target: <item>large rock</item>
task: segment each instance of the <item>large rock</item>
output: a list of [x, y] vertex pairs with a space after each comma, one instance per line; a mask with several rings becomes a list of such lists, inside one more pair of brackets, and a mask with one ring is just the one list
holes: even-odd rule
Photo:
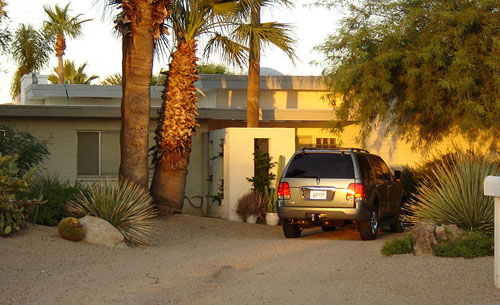
[[455, 241], [455, 239], [463, 234], [463, 230], [459, 228], [455, 225], [443, 225], [441, 226], [437, 226], [435, 229], [435, 235], [438, 242], [440, 242], [443, 240]]
[[124, 238], [122, 234], [112, 225], [108, 222], [102, 219], [96, 217], [90, 216], [86, 216], [80, 219], [80, 220], [85, 232], [84, 242], [85, 241], [92, 244], [105, 246], [114, 248], [115, 247], [124, 247]]
[[412, 227], [413, 239], [413, 255], [425, 255], [432, 254], [434, 246], [438, 244], [434, 233], [435, 229], [435, 225], [433, 223], [425, 222], [418, 222]]

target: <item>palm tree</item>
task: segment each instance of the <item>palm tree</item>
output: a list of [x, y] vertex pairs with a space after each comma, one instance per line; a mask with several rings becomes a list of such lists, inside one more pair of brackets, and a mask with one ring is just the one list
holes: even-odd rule
[[[7, 27], [0, 29], [0, 51], [1, 53], [5, 53], [11, 40], [11, 34]], [[5, 15], [4, 7], [8, 4], [4, 1], [0, 0], [0, 25], [5, 17], [6, 19], [6, 13]]]
[[44, 32], [49, 36], [55, 38], [55, 50], [58, 61], [58, 84], [64, 84], [63, 60], [63, 56], [66, 49], [66, 36], [73, 38], [77, 38], [83, 34], [82, 29], [82, 23], [92, 20], [90, 19], [80, 20], [81, 14], [71, 17], [69, 14], [69, 8], [70, 2], [62, 9], [56, 4], [53, 11], [49, 6], [43, 6], [44, 10], [50, 20], [44, 22]]
[[150, 87], [153, 63], [153, 53], [158, 42], [167, 31], [163, 21], [168, 17], [172, 0], [95, 0], [103, 1], [108, 9], [118, 9], [119, 13], [115, 20], [116, 27], [122, 37], [122, 75], [121, 130], [120, 141], [121, 157], [119, 173], [120, 179], [129, 180], [145, 188], [148, 188], [148, 140], [150, 113]]
[[20, 93], [20, 79], [25, 74], [39, 70], [46, 66], [49, 61], [51, 48], [50, 47], [51, 40], [41, 32], [34, 29], [32, 25], [28, 25], [20, 24], [15, 33], [11, 48], [12, 57], [18, 66], [14, 75], [11, 86], [11, 97], [13, 98]]
[[[89, 85], [95, 79], [100, 78], [96, 75], [88, 76], [84, 71], [87, 65], [87, 62], [81, 64], [77, 70], [74, 61], [65, 58], [64, 63], [64, 78], [66, 81], [66, 83], [73, 84], [85, 84]], [[49, 75], [48, 80], [54, 84], [59, 82], [58, 71], [58, 67], [56, 67], [52, 70], [56, 73]]]
[[293, 47], [294, 39], [291, 37], [289, 27], [284, 24], [272, 22], [262, 23], [260, 16], [262, 7], [268, 6], [274, 4], [280, 4], [286, 6], [291, 6], [291, 2], [287, 0], [255, 0], [255, 7], [250, 7], [250, 25], [256, 30], [248, 33], [249, 47], [248, 81], [247, 92], [247, 127], [259, 127], [259, 103], [260, 81], [260, 63], [261, 43], [267, 43], [276, 46], [284, 52], [294, 61], [295, 55]]
[[197, 63], [198, 59], [196, 55], [198, 39], [201, 35], [205, 35], [208, 41], [205, 50], [206, 54], [211, 53], [217, 46], [225, 57], [241, 65], [245, 59], [246, 48], [223, 34], [228, 25], [235, 22], [239, 7], [237, 1], [225, 0], [180, 0], [176, 1], [169, 20], [174, 35], [175, 50], [172, 54], [164, 90], [162, 105], [155, 137], [156, 143], [153, 156], [154, 172], [151, 188], [151, 192], [160, 210], [160, 214], [167, 214], [181, 211], [183, 206], [185, 185], [193, 135], [196, 127], [196, 104], [198, 100], [194, 83], [198, 80]]

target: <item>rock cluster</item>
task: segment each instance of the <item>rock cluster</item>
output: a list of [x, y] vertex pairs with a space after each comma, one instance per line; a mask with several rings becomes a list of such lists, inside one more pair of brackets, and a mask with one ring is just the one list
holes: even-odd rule
[[455, 240], [455, 238], [463, 233], [463, 230], [459, 228], [455, 225], [439, 225], [439, 226], [429, 222], [418, 222], [412, 227], [411, 231], [413, 235], [413, 255], [425, 255], [432, 254], [434, 248], [440, 241], [445, 240]]

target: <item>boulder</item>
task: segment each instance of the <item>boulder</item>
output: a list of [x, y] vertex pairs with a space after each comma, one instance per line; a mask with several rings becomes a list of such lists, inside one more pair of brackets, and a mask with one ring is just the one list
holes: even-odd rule
[[437, 246], [437, 241], [434, 233], [435, 231], [435, 226], [433, 223], [425, 222], [417, 222], [412, 228], [411, 230], [413, 234], [413, 255], [424, 255], [433, 254], [433, 249], [436, 244]]
[[124, 246], [124, 238], [122, 234], [112, 225], [108, 222], [102, 219], [96, 217], [90, 216], [85, 216], [79, 220], [83, 227], [85, 232], [84, 241], [92, 244], [105, 246], [114, 248], [115, 247], [120, 247], [120, 248]]
[[441, 242], [441, 240], [447, 240], [454, 241], [457, 237], [462, 235], [463, 234], [463, 230], [459, 228], [455, 225], [442, 225], [440, 226], [436, 226], [435, 233], [436, 238], [438, 242]]

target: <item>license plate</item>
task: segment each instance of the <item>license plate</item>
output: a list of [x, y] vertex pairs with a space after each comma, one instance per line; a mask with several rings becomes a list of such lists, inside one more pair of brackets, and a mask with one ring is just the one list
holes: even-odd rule
[[309, 195], [310, 199], [315, 200], [325, 200], [327, 197], [327, 191], [311, 190]]

